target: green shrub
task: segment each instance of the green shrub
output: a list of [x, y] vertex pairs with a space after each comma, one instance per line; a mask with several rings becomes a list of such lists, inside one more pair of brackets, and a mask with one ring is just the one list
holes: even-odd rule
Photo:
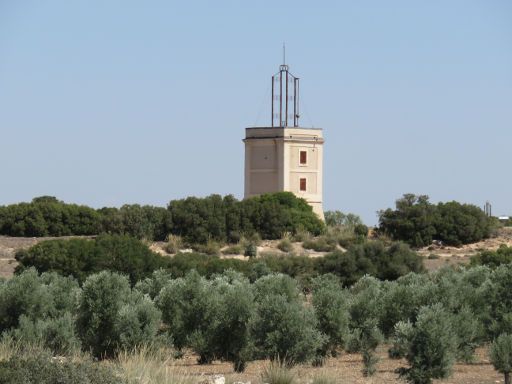
[[84, 348], [92, 353], [96, 358], [113, 357], [119, 349], [125, 348], [130, 349], [142, 343], [151, 344], [155, 337], [160, 320], [160, 314], [154, 307], [151, 301], [146, 299], [136, 292], [132, 292], [127, 278], [112, 272], [103, 271], [88, 277], [83, 286], [80, 298], [76, 323], [78, 333]]
[[289, 239], [287, 238], [285, 238], [279, 242], [277, 246], [280, 251], [288, 253], [291, 252], [293, 249], [293, 245]]
[[313, 290], [312, 303], [318, 322], [318, 327], [321, 332], [328, 337], [327, 341], [319, 352], [321, 357], [325, 357], [328, 353], [335, 354], [338, 347], [343, 348], [347, 340], [349, 319], [348, 306], [346, 297], [337, 279], [334, 275], [323, 275], [313, 280]]
[[479, 313], [483, 312], [483, 321], [485, 328], [486, 336], [488, 340], [493, 340], [503, 333], [512, 334], [512, 264], [503, 264], [498, 267], [490, 274], [488, 280], [483, 283], [477, 293], [482, 296], [481, 307], [474, 312]]
[[437, 220], [437, 212], [436, 207], [429, 202], [429, 199], [427, 195], [416, 196], [412, 194], [406, 194], [396, 201], [396, 210], [389, 209], [379, 212], [379, 231], [389, 235], [392, 239], [404, 241], [410, 245], [416, 247], [422, 247], [431, 244], [436, 232], [435, 223]]
[[165, 246], [165, 250], [167, 253], [174, 254], [178, 253], [183, 247], [183, 241], [181, 237], [179, 236], [170, 234], [168, 237], [167, 243]]
[[400, 322], [415, 322], [420, 307], [433, 304], [438, 300], [438, 288], [436, 284], [430, 280], [427, 275], [418, 275], [412, 273], [400, 278], [395, 282], [387, 283], [383, 292], [380, 302], [379, 327], [386, 337], [392, 337], [395, 331], [395, 325]]
[[298, 301], [300, 293], [297, 281], [287, 275], [281, 274], [269, 274], [258, 279], [253, 285], [254, 292], [256, 301], [261, 301], [266, 297], [273, 295], [278, 295], [284, 297], [287, 302]]
[[288, 301], [284, 295], [271, 294], [260, 299], [256, 306], [257, 314], [254, 322], [253, 335], [258, 358], [269, 358], [273, 360], [280, 358], [285, 359], [288, 364], [294, 364], [311, 361], [317, 356], [317, 352], [326, 343], [326, 338], [317, 328], [317, 321], [311, 308], [305, 306], [299, 301]]
[[117, 313], [114, 324], [114, 333], [116, 336], [116, 346], [117, 350], [131, 350], [134, 348], [152, 344], [159, 330], [161, 319], [161, 314], [152, 301], [145, 296], [134, 293], [132, 293], [129, 302], [120, 307]]
[[369, 229], [368, 228], [366, 225], [362, 224], [358, 224], [354, 226], [354, 233], [357, 238], [367, 238]]
[[134, 289], [142, 294], [147, 295], [153, 300], [159, 294], [161, 290], [172, 278], [172, 274], [166, 270], [160, 269], [153, 272], [152, 276], [139, 281], [135, 286]]
[[369, 276], [365, 276], [356, 283], [351, 289], [352, 296], [350, 302], [349, 310], [350, 316], [350, 327], [352, 332], [351, 349], [361, 352], [364, 364], [363, 373], [366, 376], [372, 376], [376, 370], [375, 366], [379, 360], [374, 351], [382, 341], [383, 337], [378, 325], [378, 316], [381, 310], [381, 304], [382, 290], [381, 283], [376, 279]]
[[352, 229], [359, 225], [363, 225], [362, 221], [360, 217], [354, 214], [348, 213], [350, 214], [345, 214], [340, 211], [325, 211], [324, 213], [325, 221], [326, 225], [330, 227], [347, 227]]
[[218, 277], [213, 283], [219, 298], [219, 304], [215, 322], [212, 331], [208, 333], [208, 337], [210, 337], [215, 348], [215, 355], [223, 360], [232, 361], [235, 372], [243, 372], [248, 361], [252, 360], [253, 354], [253, 343], [250, 326], [255, 315], [254, 296], [252, 289], [248, 281], [241, 276], [236, 274], [231, 271]]
[[317, 252], [329, 252], [333, 251], [336, 247], [336, 243], [326, 237], [323, 236], [316, 239], [312, 239], [304, 241], [303, 244], [303, 248], [308, 249], [312, 249]]
[[465, 306], [457, 313], [453, 315], [452, 321], [457, 339], [457, 350], [456, 354], [457, 360], [461, 361], [465, 363], [470, 363], [474, 361], [474, 354], [475, 350], [478, 346], [483, 338], [483, 327], [477, 316], [473, 312], [471, 309]]
[[207, 240], [209, 241], [205, 244], [196, 244], [192, 245], [192, 248], [197, 252], [212, 256], [218, 256], [220, 253], [220, 245], [219, 243], [212, 240]]
[[392, 340], [392, 345], [388, 351], [389, 357], [393, 359], [400, 359], [405, 357], [408, 352], [410, 347], [409, 344], [412, 338], [412, 334], [414, 330], [413, 325], [411, 322], [400, 321], [394, 325], [394, 332]]
[[454, 201], [446, 203], [431, 204], [427, 195], [417, 196], [411, 194], [407, 194], [397, 200], [395, 210], [389, 209], [379, 212], [379, 230], [395, 240], [401, 240], [415, 247], [422, 247], [431, 244], [433, 239], [439, 240], [448, 245], [460, 245], [479, 241], [490, 236], [496, 224], [494, 220], [486, 215], [481, 209], [473, 205], [459, 203]]
[[153, 252], [145, 244], [138, 240], [127, 236], [113, 235], [102, 235], [93, 240], [82, 239], [54, 240], [44, 241], [26, 250], [19, 251], [16, 255], [16, 260], [20, 263], [16, 269], [16, 274], [30, 267], [34, 267], [40, 272], [52, 271], [67, 276], [73, 276], [80, 282], [84, 281], [87, 276], [103, 270], [113, 271], [127, 274], [132, 284], [150, 275], [154, 270], [164, 267], [168, 264], [168, 260]]
[[252, 257], [256, 257], [257, 255], [257, 246], [253, 243], [249, 243], [245, 246], [244, 255], [245, 256]]
[[223, 255], [239, 255], [244, 253], [244, 249], [242, 245], [238, 244], [234, 245], [233, 245], [226, 248], [221, 251]]
[[495, 268], [500, 265], [504, 264], [508, 264], [512, 263], [512, 248], [502, 244], [496, 251], [486, 250], [480, 252], [476, 255], [471, 257], [470, 264], [472, 266], [481, 265], [485, 265], [492, 268]]
[[456, 354], [457, 342], [450, 316], [450, 314], [439, 304], [433, 306], [421, 308], [409, 342], [409, 349], [405, 357], [410, 364], [410, 368], [402, 369], [401, 374], [410, 382], [416, 384], [428, 384], [432, 383], [432, 379], [440, 379], [447, 378], [451, 373]]
[[346, 252], [337, 251], [315, 260], [315, 267], [318, 273], [332, 273], [339, 277], [343, 285], [349, 286], [355, 283], [358, 279], [367, 274], [383, 279], [393, 280], [410, 272], [420, 272], [424, 270], [421, 257], [415, 252], [409, 249], [406, 245], [399, 243], [395, 243], [386, 248], [383, 243], [379, 241], [369, 241], [362, 244], [358, 244], [353, 246]]
[[228, 271], [222, 275], [218, 275], [212, 280], [207, 280], [201, 277], [195, 272], [191, 272], [184, 278], [171, 281], [163, 288], [156, 301], [163, 314], [163, 319], [170, 333], [176, 348], [181, 349], [189, 346], [198, 354], [200, 363], [208, 363], [217, 358], [233, 362], [235, 371], [240, 372], [244, 370], [246, 362], [252, 358], [252, 342], [250, 332], [250, 325], [254, 315], [254, 300], [252, 290], [247, 279], [232, 271]]
[[80, 384], [84, 383], [93, 384], [121, 384], [125, 383], [112, 368], [101, 364], [88, 361], [58, 360], [44, 354], [41, 355], [21, 358], [17, 356], [5, 361], [0, 361], [0, 382], [6, 384], [52, 384], [56, 383], [63, 384]]
[[453, 201], [446, 203], [439, 203], [437, 206], [438, 218], [435, 222], [436, 233], [435, 238], [446, 244], [457, 246], [476, 242], [489, 237], [494, 225], [492, 219], [485, 214], [479, 207], [467, 204], [463, 204]]
[[37, 345], [49, 350], [54, 354], [61, 355], [67, 355], [80, 350], [80, 343], [74, 329], [74, 319], [70, 313], [65, 313], [57, 318], [53, 318], [33, 320], [23, 315], [20, 317], [19, 324], [17, 328], [4, 333], [4, 337], [23, 344], [32, 345]]
[[505, 384], [511, 384], [510, 374], [512, 371], [512, 335], [505, 334], [501, 334], [492, 344], [490, 350], [490, 359], [495, 369], [499, 372], [504, 374], [504, 380]]
[[31, 318], [43, 317], [49, 312], [51, 305], [51, 298], [48, 293], [40, 283], [36, 271], [31, 269], [19, 276], [5, 282], [0, 285], [0, 332], [17, 327], [21, 316], [25, 315]]
[[295, 233], [292, 237], [294, 242], [303, 242], [310, 239], [311, 238], [311, 234], [309, 232], [302, 228], [298, 228]]
[[[208, 331], [215, 318], [217, 310], [217, 303], [211, 288], [211, 283], [202, 278], [196, 271], [191, 271], [185, 277], [174, 280], [170, 280], [162, 289], [156, 300], [157, 307], [162, 311], [162, 318], [172, 338], [174, 346], [178, 349], [184, 348], [192, 343], [191, 337], [195, 338], [196, 349], [200, 348], [198, 338], [205, 335]], [[212, 356], [199, 356], [204, 360], [209, 360]]]
[[[108, 217], [103, 218], [103, 232], [126, 235], [139, 239], [143, 239], [159, 241], [164, 241], [167, 236], [172, 229], [172, 222], [170, 213], [165, 207], [141, 206], [135, 203], [131, 205], [123, 205], [118, 211], [119, 219], [121, 224], [121, 228], [112, 228]], [[114, 225], [118, 225], [117, 219], [114, 217]]]
[[257, 233], [267, 239], [276, 239], [286, 232], [295, 233], [300, 227], [317, 234], [323, 232], [324, 226], [320, 219], [314, 214], [311, 207], [303, 199], [297, 198], [292, 192], [277, 192], [279, 193], [266, 194], [239, 201], [232, 196], [222, 197], [218, 195], [212, 195], [203, 199], [192, 197], [181, 200], [171, 201], [168, 208], [171, 214], [173, 223], [173, 233], [182, 235], [187, 242], [204, 244], [210, 239], [221, 242], [233, 241], [233, 234], [237, 239], [240, 233], [251, 234]]
[[91, 235], [98, 234], [101, 230], [101, 216], [93, 209], [88, 207], [71, 204], [66, 204], [58, 200], [54, 197], [46, 196], [34, 198], [31, 203], [23, 203], [0, 207], [0, 233], [4, 235], [13, 236], [28, 236], [32, 237], [51, 236], [78, 235]]
[[256, 356], [260, 358], [283, 359], [290, 365], [314, 360], [318, 352], [325, 345], [327, 338], [318, 329], [318, 323], [314, 311], [300, 300], [300, 294], [297, 282], [285, 275], [267, 275], [257, 280], [253, 286], [256, 304], [256, 313], [253, 325], [253, 334], [256, 351]]

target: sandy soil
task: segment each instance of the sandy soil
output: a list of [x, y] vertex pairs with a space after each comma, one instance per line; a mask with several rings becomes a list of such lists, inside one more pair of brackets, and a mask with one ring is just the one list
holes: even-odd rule
[[[364, 377], [361, 372], [362, 366], [362, 358], [360, 354], [345, 354], [336, 358], [329, 358], [323, 367], [313, 367], [309, 365], [299, 365], [294, 370], [299, 383], [309, 383], [313, 377], [323, 374], [334, 379], [338, 383], [349, 384], [406, 383], [399, 379], [396, 369], [407, 365], [405, 360], [392, 360], [387, 357], [388, 346], [380, 346], [377, 351], [380, 358], [376, 374], [372, 377]], [[188, 355], [183, 359], [174, 361], [174, 365], [178, 370], [198, 378], [203, 376], [218, 375], [226, 376], [226, 382], [242, 382], [261, 383], [261, 373], [268, 361], [257, 361], [249, 363], [244, 374], [237, 374], [233, 372], [231, 364], [226, 362], [215, 362], [210, 365], [198, 365], [194, 355]], [[503, 376], [495, 371], [493, 367], [489, 362], [486, 348], [477, 349], [475, 364], [455, 364], [452, 377], [442, 381], [437, 379], [434, 383], [457, 384], [475, 384], [498, 383], [503, 382]]]
[[499, 230], [496, 237], [484, 240], [476, 243], [455, 247], [434, 245], [427, 247], [418, 250], [418, 253], [425, 258], [424, 263], [428, 270], [434, 270], [446, 265], [465, 264], [469, 263], [470, 257], [475, 255], [482, 250], [497, 250], [501, 245], [512, 246], [512, 228], [506, 227]]

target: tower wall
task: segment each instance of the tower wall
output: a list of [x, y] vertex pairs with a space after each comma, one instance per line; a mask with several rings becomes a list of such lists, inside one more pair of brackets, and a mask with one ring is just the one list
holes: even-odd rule
[[261, 194], [282, 191], [289, 191], [304, 199], [312, 206], [314, 211], [320, 218], [324, 219], [322, 202], [323, 168], [323, 141], [322, 129], [318, 128], [280, 127], [257, 127], [253, 128], [246, 128], [245, 147], [245, 198]]

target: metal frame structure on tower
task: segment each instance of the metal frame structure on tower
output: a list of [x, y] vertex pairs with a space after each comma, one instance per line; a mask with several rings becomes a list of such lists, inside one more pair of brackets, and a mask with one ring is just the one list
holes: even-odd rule
[[[300, 114], [299, 111], [299, 78], [292, 75], [289, 71], [289, 67], [285, 63], [285, 52], [283, 46], [283, 64], [279, 66], [279, 71], [272, 76], [272, 90], [271, 113], [271, 127], [288, 127], [288, 121], [293, 119], [293, 127], [298, 127]], [[289, 114], [289, 104], [293, 101], [293, 114]], [[291, 96], [289, 84], [293, 83], [293, 91]]]

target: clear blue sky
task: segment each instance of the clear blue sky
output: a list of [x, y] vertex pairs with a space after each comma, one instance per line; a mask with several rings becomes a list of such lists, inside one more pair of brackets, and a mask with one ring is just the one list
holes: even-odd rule
[[269, 80], [280, 64], [282, 41], [287, 41], [287, 60], [293, 73], [301, 78], [302, 125], [324, 127], [325, 143], [324, 208], [360, 214], [368, 225], [377, 222], [376, 211], [390, 206], [404, 193], [428, 194], [433, 202], [455, 200], [481, 205], [490, 199], [496, 214], [512, 212], [512, 1], [480, 1], [378, 1], [16, 1], [0, 0], [0, 205], [28, 200], [39, 195], [53, 195], [63, 200], [99, 207], [134, 203], [164, 205], [171, 199], [216, 193], [243, 196], [243, 140], [244, 127], [269, 123]]

